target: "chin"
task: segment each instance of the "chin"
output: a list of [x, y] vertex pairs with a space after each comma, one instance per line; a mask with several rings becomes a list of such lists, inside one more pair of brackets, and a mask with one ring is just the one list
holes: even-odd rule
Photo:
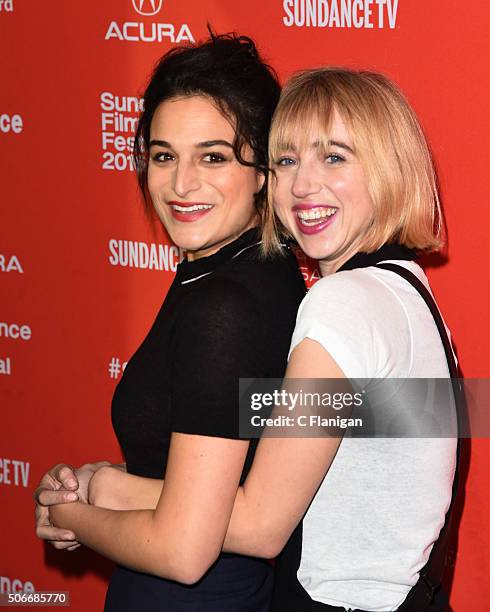
[[299, 245], [304, 254], [311, 259], [320, 260], [328, 258], [331, 254], [331, 250], [326, 248], [325, 244], [322, 244], [320, 241], [308, 239], [305, 240], [302, 236], [296, 238]]
[[203, 236], [202, 233], [193, 231], [191, 228], [186, 229], [182, 228], [177, 228], [166, 227], [169, 236], [174, 244], [178, 247], [188, 251], [197, 251], [205, 247], [209, 240], [209, 236]]

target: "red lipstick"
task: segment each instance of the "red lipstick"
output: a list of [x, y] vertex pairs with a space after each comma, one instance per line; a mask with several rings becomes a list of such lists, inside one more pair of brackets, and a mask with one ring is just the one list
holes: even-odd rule
[[182, 222], [193, 222], [201, 219], [212, 210], [213, 206], [208, 203], [198, 202], [167, 201], [167, 204], [170, 208], [173, 218]]

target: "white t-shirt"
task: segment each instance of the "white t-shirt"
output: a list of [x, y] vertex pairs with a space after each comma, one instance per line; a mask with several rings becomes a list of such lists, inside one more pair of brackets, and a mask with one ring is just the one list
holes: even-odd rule
[[[402, 603], [425, 563], [443, 525], [450, 500], [455, 467], [457, 439], [453, 438], [345, 438], [303, 521], [302, 555], [297, 577], [302, 586], [314, 600], [336, 606], [376, 611], [394, 610]], [[335, 273], [317, 282], [304, 299], [299, 309], [290, 351], [305, 338], [315, 339], [329, 352], [348, 378], [440, 378], [449, 376], [447, 362], [438, 331], [430, 311], [418, 292], [404, 279], [390, 271], [370, 267]], [[414, 273], [428, 288], [428, 282], [421, 268], [415, 262], [395, 261]]]

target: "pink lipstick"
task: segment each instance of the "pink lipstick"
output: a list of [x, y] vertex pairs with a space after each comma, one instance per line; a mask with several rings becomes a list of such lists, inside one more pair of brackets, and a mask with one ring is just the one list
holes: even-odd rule
[[337, 207], [328, 206], [324, 204], [308, 203], [300, 203], [291, 208], [295, 215], [295, 220], [298, 228], [304, 235], [313, 235], [322, 231], [333, 222], [338, 209]]

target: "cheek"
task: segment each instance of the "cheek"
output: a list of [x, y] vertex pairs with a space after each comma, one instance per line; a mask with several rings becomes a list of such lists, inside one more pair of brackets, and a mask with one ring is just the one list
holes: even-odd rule
[[158, 191], [156, 187], [154, 181], [149, 180], [148, 178], [147, 185], [148, 190], [151, 200], [155, 206], [158, 200]]
[[285, 198], [289, 191], [287, 182], [285, 177], [280, 177], [273, 181], [271, 187], [271, 193], [275, 208], [281, 206], [284, 204]]
[[240, 177], [234, 172], [224, 172], [220, 170], [219, 172], [214, 171], [214, 174], [210, 169], [210, 173], [205, 177], [204, 182], [214, 191], [219, 193], [224, 200], [229, 204], [240, 194]]
[[338, 176], [329, 180], [329, 187], [331, 191], [335, 193], [339, 197], [356, 197], [359, 192], [359, 186], [350, 177], [342, 176]]
[[162, 172], [150, 167], [149, 166], [147, 178], [147, 182], [148, 190], [152, 198], [153, 198], [157, 195], [160, 188], [163, 182]]
[[374, 211], [374, 206], [372, 198], [366, 186], [361, 190], [359, 190], [359, 199], [364, 213], [366, 217], [372, 218]]
[[289, 220], [294, 216], [282, 193], [277, 189], [274, 194], [273, 201], [273, 207], [276, 214], [283, 224], [287, 226], [290, 225]]
[[274, 208], [277, 212], [286, 208], [289, 202], [290, 196], [290, 182], [284, 177], [280, 177], [282, 178], [277, 179], [275, 183], [272, 188], [272, 197]]
[[239, 201], [244, 206], [249, 203], [252, 208], [254, 205], [254, 196], [259, 189], [257, 177], [255, 172], [248, 172], [234, 171], [236, 172], [224, 174], [214, 180], [214, 187], [221, 193], [227, 204], [235, 209], [235, 204]]

